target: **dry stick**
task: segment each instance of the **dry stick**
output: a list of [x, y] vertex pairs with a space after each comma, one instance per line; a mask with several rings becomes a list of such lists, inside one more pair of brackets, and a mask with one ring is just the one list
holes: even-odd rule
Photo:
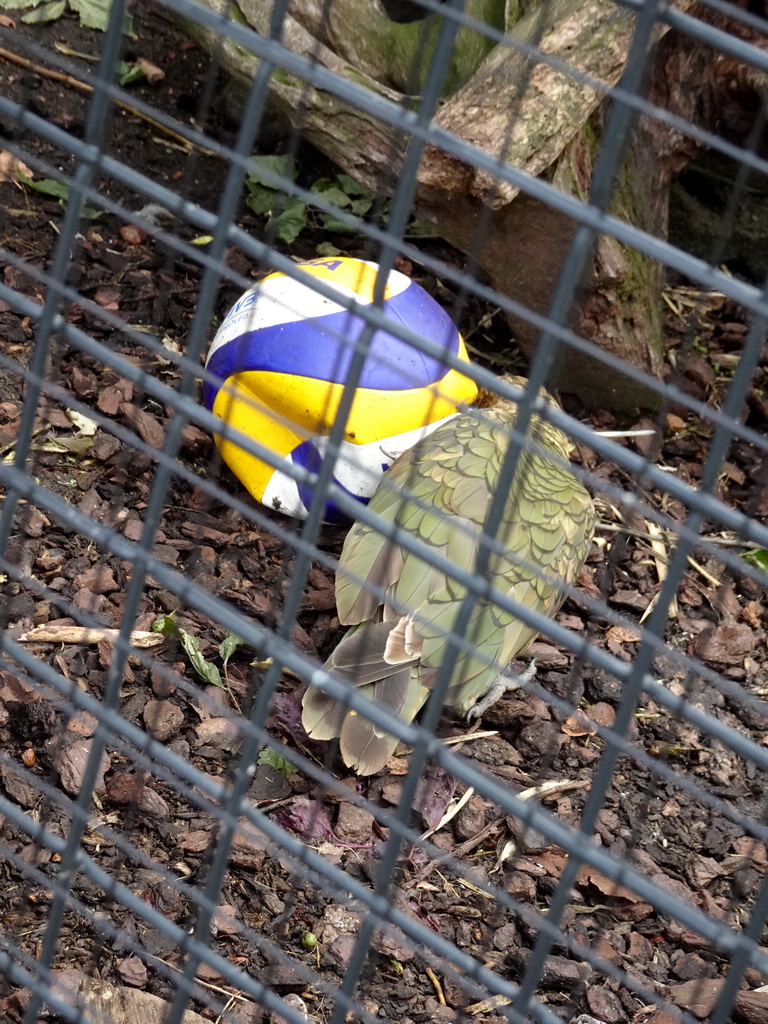
[[[68, 74], [51, 69], [46, 68], [10, 51], [0, 47], [0, 57], [36, 73], [46, 78], [62, 83], [87, 94], [91, 94], [95, 90], [93, 86]], [[199, 146], [132, 106], [119, 99], [114, 99], [115, 105], [122, 110], [144, 121], [160, 132], [177, 141], [187, 153], [191, 148], [197, 148], [202, 154], [210, 156], [218, 156], [215, 152]]]

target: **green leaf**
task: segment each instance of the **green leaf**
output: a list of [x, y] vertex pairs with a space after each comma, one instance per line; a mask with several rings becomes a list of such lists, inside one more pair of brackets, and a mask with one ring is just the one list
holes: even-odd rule
[[271, 748], [263, 748], [259, 753], [257, 759], [257, 763], [261, 765], [268, 765], [276, 769], [287, 777], [295, 773], [295, 768], [292, 763]]
[[350, 176], [340, 172], [336, 177], [337, 181], [346, 194], [351, 197], [360, 196], [367, 196], [373, 199], [373, 194], [370, 189], [358, 182]]
[[321, 242], [316, 247], [316, 251], [317, 255], [326, 257], [331, 256], [336, 256], [341, 255], [343, 251], [331, 243], [329, 242]]
[[250, 209], [258, 215], [265, 215], [269, 214], [275, 202], [275, 198], [277, 194], [275, 190], [259, 184], [254, 180], [246, 180], [246, 184], [250, 195], [246, 196], [246, 202]]
[[418, 218], [413, 218], [406, 227], [405, 235], [409, 238], [419, 238], [426, 239], [439, 237], [436, 231], [436, 226]]
[[221, 687], [222, 683], [220, 672], [216, 666], [206, 661], [200, 650], [200, 641], [189, 632], [179, 627], [172, 615], [166, 615], [152, 622], [151, 631], [161, 633], [166, 636], [175, 638], [179, 640], [193, 667], [201, 677], [205, 681]]
[[373, 204], [373, 197], [369, 196], [352, 201], [350, 206], [351, 212], [358, 216], [365, 216], [370, 210]]
[[286, 155], [270, 155], [254, 157], [250, 161], [246, 179], [249, 189], [251, 180], [274, 191], [278, 184], [272, 177], [266, 178], [263, 171], [268, 171], [273, 175], [287, 178], [291, 181], [295, 180], [296, 172], [292, 159]]
[[237, 649], [244, 645], [242, 638], [231, 632], [227, 632], [226, 636], [219, 646], [219, 652], [224, 668], [226, 668], [231, 657]]
[[312, 193], [320, 195], [327, 201], [338, 207], [343, 209], [350, 206], [351, 202], [350, 198], [339, 188], [331, 182], [325, 182], [321, 180], [313, 185], [310, 190]]
[[355, 230], [333, 215], [327, 214], [321, 214], [319, 218], [321, 227], [327, 231], [339, 233], [344, 232], [348, 232]]
[[284, 210], [275, 218], [271, 218], [267, 227], [273, 226], [279, 239], [287, 244], [291, 244], [306, 226], [307, 222], [307, 204], [302, 200], [296, 197], [291, 197], [286, 200]]
[[207, 661], [203, 656], [200, 650], [200, 639], [182, 629], [178, 629], [178, 635], [183, 648], [196, 672], [205, 681], [219, 687], [223, 686], [220, 672], [217, 666]]
[[70, 192], [70, 186], [60, 181], [45, 178], [36, 181], [26, 175], [22, 172], [18, 170], [17, 177], [19, 181], [36, 191], [62, 200], [66, 200]]
[[[71, 8], [78, 14], [81, 24], [85, 27], [105, 31], [109, 20], [109, 16], [112, 5], [111, 0], [69, 0]], [[131, 17], [126, 14], [123, 26], [123, 32], [131, 37], [136, 38]]]
[[742, 557], [747, 561], [763, 571], [764, 573], [768, 574], [768, 550], [762, 549], [752, 549], [744, 553]]
[[143, 68], [137, 63], [129, 63], [122, 61], [119, 66], [119, 85], [126, 86], [142, 80], [146, 79], [146, 74]]
[[[19, 171], [17, 175], [18, 180], [35, 191], [59, 199], [63, 204], [68, 198], [71, 190], [69, 185], [54, 179], [42, 179], [35, 181]], [[94, 220], [103, 216], [104, 211], [84, 205], [81, 211], [81, 216], [87, 219]]]
[[51, 0], [51, 2], [45, 3], [37, 7], [22, 17], [21, 22], [28, 24], [40, 24], [49, 23], [58, 20], [63, 14], [66, 8], [67, 0]]
[[34, 7], [38, 0], [0, 0], [0, 9], [13, 10], [19, 10]]

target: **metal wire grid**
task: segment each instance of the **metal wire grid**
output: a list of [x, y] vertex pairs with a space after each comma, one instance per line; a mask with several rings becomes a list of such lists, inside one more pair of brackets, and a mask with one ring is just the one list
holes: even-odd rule
[[[742, 703], [760, 703], [703, 663], [666, 647], [661, 632], [692, 546], [714, 551], [700, 531], [705, 522], [736, 532], [756, 545], [768, 547], [768, 528], [717, 501], [714, 486], [728, 447], [736, 436], [766, 451], [766, 440], [737, 421], [765, 337], [766, 294], [612, 217], [606, 211], [634, 111], [675, 120], [644, 103], [638, 91], [655, 27], [660, 20], [765, 72], [768, 59], [759, 49], [660, 3], [625, 4], [639, 12], [632, 51], [622, 86], [607, 91], [614, 102], [586, 206], [468, 146], [431, 124], [457, 23], [467, 23], [458, 3], [424, 5], [445, 15], [443, 32], [419, 109], [407, 112], [286, 51], [279, 39], [286, 4], [275, 4], [272, 38], [265, 39], [186, 0], [167, 0], [167, 8], [215, 29], [263, 58], [247, 97], [239, 136], [232, 150], [177, 123], [173, 129], [225, 156], [229, 169], [216, 216], [105, 155], [109, 104], [123, 93], [111, 83], [121, 48], [122, 5], [113, 6], [82, 143], [0, 95], [0, 112], [76, 158], [78, 164], [51, 269], [39, 273], [5, 250], [3, 259], [37, 278], [47, 291], [42, 306], [0, 283], [0, 297], [37, 324], [35, 349], [28, 368], [2, 353], [2, 365], [25, 379], [27, 392], [14, 463], [0, 465], [6, 496], [0, 521], [0, 551], [7, 552], [20, 500], [28, 502], [134, 567], [103, 701], [96, 701], [7, 635], [0, 642], [0, 665], [57, 697], [63, 709], [88, 710], [98, 721], [83, 786], [75, 801], [2, 755], [4, 763], [70, 816], [70, 831], [62, 838], [0, 794], [0, 810], [36, 844], [61, 858], [53, 876], [5, 848], [2, 855], [26, 878], [52, 889], [53, 899], [39, 955], [33, 960], [8, 933], [1, 942], [0, 965], [11, 980], [34, 991], [23, 1021], [36, 1020], [43, 1000], [68, 1022], [91, 1019], [51, 976], [65, 910], [92, 916], [72, 885], [78, 875], [175, 942], [188, 955], [183, 975], [154, 961], [176, 991], [168, 1021], [178, 1022], [192, 993], [218, 1014], [227, 1008], [195, 984], [198, 964], [213, 965], [230, 985], [293, 1024], [305, 1018], [271, 990], [210, 949], [210, 928], [239, 821], [245, 820], [277, 846], [298, 880], [310, 879], [345, 903], [351, 896], [363, 909], [362, 924], [341, 986], [333, 991], [308, 967], [307, 980], [330, 998], [334, 1024], [349, 1012], [368, 1020], [356, 989], [377, 927], [396, 926], [426, 959], [458, 977], [476, 996], [499, 995], [510, 1002], [499, 1009], [510, 1021], [558, 1019], [535, 993], [552, 944], [559, 943], [651, 1004], [664, 1001], [561, 930], [562, 917], [579, 867], [588, 863], [698, 934], [731, 960], [731, 971], [711, 1020], [725, 1021], [747, 965], [768, 974], [768, 958], [756, 943], [768, 909], [768, 887], [764, 886], [741, 933], [685, 902], [593, 843], [592, 834], [619, 756], [628, 755], [659, 777], [687, 791], [757, 838], [766, 839], [765, 826], [641, 750], [625, 735], [644, 694], [762, 770], [768, 766], [767, 751], [664, 686], [651, 675], [654, 655], [664, 653], [690, 673]], [[418, 251], [420, 261], [467, 291], [491, 300], [539, 327], [543, 333], [499, 488], [512, 479], [537, 390], [562, 344], [617, 363], [566, 328], [568, 315], [596, 235], [603, 231], [746, 306], [755, 314], [723, 409], [715, 411], [627, 366], [625, 371], [712, 422], [714, 433], [698, 491], [557, 411], [548, 414], [554, 423], [635, 477], [682, 501], [690, 515], [682, 525], [602, 480], [589, 480], [608, 496], [678, 534], [667, 577], [630, 665], [494, 593], [494, 597], [557, 642], [616, 676], [625, 686], [614, 729], [599, 731], [605, 746], [577, 832], [540, 807], [530, 805], [438, 743], [434, 736], [448, 675], [442, 678], [419, 726], [402, 726], [351, 693], [293, 646], [290, 637], [311, 560], [333, 561], [316, 547], [325, 494], [349, 510], [351, 500], [332, 485], [330, 465], [319, 476], [309, 518], [298, 533], [277, 526], [253, 507], [235, 501], [211, 480], [198, 480], [177, 458], [181, 429], [190, 420], [212, 431], [216, 420], [197, 405], [196, 386], [216, 292], [225, 270], [222, 259], [227, 244], [236, 244], [255, 261], [301, 279], [293, 263], [233, 224], [245, 171], [262, 120], [268, 80], [280, 66], [401, 129], [412, 139], [387, 230], [365, 227], [385, 271], [398, 253], [417, 254], [401, 237], [412, 203], [419, 156], [427, 141], [574, 217], [579, 224], [547, 319], [541, 317]], [[401, 909], [390, 895], [403, 844], [414, 843], [441, 855], [409, 826], [410, 810], [427, 758], [572, 855], [544, 916], [494, 886], [493, 898], [538, 930], [538, 940], [520, 986], [507, 981]], [[275, 742], [263, 727], [282, 669], [290, 669], [388, 728], [414, 747], [401, 801], [394, 816], [359, 796], [356, 801], [391, 831], [371, 890], [303, 844], [245, 799], [257, 752]], [[231, 784], [215, 782], [119, 715], [119, 694], [131, 631], [147, 573], [188, 605], [233, 630], [273, 660], [249, 720], [238, 719], [244, 742]], [[140, 542], [132, 543], [35, 482], [29, 452], [39, 395], [57, 395], [44, 370], [56, 338], [93, 356], [175, 410], [162, 452], [67, 395], [67, 402], [152, 459], [157, 466]], [[203, 255], [171, 233], [146, 225], [164, 243], [200, 263], [203, 272], [196, 314], [181, 358], [88, 302], [67, 284], [67, 268], [85, 199], [124, 217], [127, 211], [95, 190], [96, 174], [110, 175], [214, 237]], [[191, 887], [158, 864], [147, 864], [190, 900], [197, 914], [191, 935], [110, 876], [86, 851], [82, 837], [93, 823], [91, 801], [101, 755], [108, 744], [171, 785], [193, 805], [210, 812], [221, 822], [216, 851], [203, 884]], [[297, 553], [295, 568], [279, 628], [272, 632], [154, 558], [150, 550], [173, 476], [188, 479], [278, 536]], [[58, 309], [75, 300], [135, 342], [176, 361], [182, 376], [175, 391], [63, 319]], [[330, 449], [338, 446], [373, 328], [383, 326], [428, 355], [443, 355], [439, 346], [388, 321], [375, 309], [356, 309], [372, 326], [358, 348]], [[0, 568], [87, 624], [96, 622], [28, 578], [5, 553]], [[349, 791], [306, 757], [279, 749], [315, 782], [348, 799]], [[275, 184], [352, 224], [356, 220], [278, 176]], [[99, 831], [137, 864], [148, 861], [123, 833], [102, 827]], [[721, 562], [760, 581], [761, 573], [718, 548]], [[455, 576], [476, 597], [489, 592], [483, 576]], [[735, 148], [688, 125], [676, 126], [731, 155]], [[601, 601], [589, 599], [589, 608], [617, 625], [627, 621]], [[274, 465], [277, 460], [255, 440], [238, 436], [238, 444]], [[397, 535], [405, 547], [434, 562], [429, 550], [411, 538]], [[746, 166], [765, 172], [765, 161], [736, 149]], [[92, 925], [110, 939], [119, 928], [99, 918]], [[354, 310], [330, 288], [313, 282], [318, 291]], [[477, 368], [478, 383], [499, 388], [492, 375]], [[485, 528], [492, 539], [501, 513], [498, 506]], [[450, 864], [459, 877], [475, 877], [465, 863]], [[726, 5], [709, 4], [749, 22], [749, 16]], [[248, 938], [260, 949], [270, 944], [253, 931]], [[146, 958], [142, 945], [129, 939], [126, 946]], [[268, 950], [277, 963], [286, 955], [274, 947]], [[296, 479], [314, 480], [297, 467]]]

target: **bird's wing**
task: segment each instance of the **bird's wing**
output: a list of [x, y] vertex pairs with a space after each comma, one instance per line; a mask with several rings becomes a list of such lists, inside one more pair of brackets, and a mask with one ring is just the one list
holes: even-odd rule
[[[383, 530], [389, 524], [398, 526], [450, 559], [455, 535], [455, 517], [466, 520], [465, 530], [476, 533], [475, 523], [481, 523], [490, 498], [488, 462], [499, 462], [499, 438], [490, 436], [476, 437], [477, 417], [468, 412], [443, 425], [416, 446], [399, 457], [387, 472], [368, 507], [383, 520]], [[349, 625], [392, 615], [385, 611], [380, 591], [390, 591], [407, 604], [421, 600], [424, 592], [435, 585], [434, 579], [423, 579], [428, 565], [375, 528], [357, 521], [346, 538], [336, 579], [337, 609], [341, 623]]]
[[[590, 548], [595, 512], [590, 496], [566, 466], [542, 456], [523, 453], [517, 478], [522, 482], [512, 488], [496, 538], [504, 550], [490, 555], [487, 577], [515, 603], [549, 618], [554, 615], [564, 600], [568, 585], [576, 579]], [[461, 713], [470, 708], [492, 683], [500, 670], [528, 647], [539, 631], [492, 602], [477, 600], [470, 615], [464, 636], [471, 650], [449, 649], [449, 636], [466, 589], [449, 578], [443, 591], [435, 591], [416, 608], [416, 629], [422, 640], [419, 676], [422, 685], [433, 686], [440, 667], [448, 656], [453, 663], [452, 679], [447, 701]], [[450, 557], [455, 564], [472, 572], [476, 566], [477, 538], [468, 539], [456, 532], [452, 540]]]

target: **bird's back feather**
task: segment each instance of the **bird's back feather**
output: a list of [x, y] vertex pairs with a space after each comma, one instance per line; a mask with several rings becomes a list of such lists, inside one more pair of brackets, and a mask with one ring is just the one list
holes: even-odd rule
[[[326, 665], [409, 723], [423, 706], [447, 656], [453, 663], [447, 703], [464, 715], [485, 692], [501, 670], [533, 641], [538, 631], [488, 600], [476, 600], [465, 635], [470, 650], [450, 647], [450, 635], [467, 590], [460, 583], [377, 529], [357, 522], [345, 541], [335, 585], [339, 620], [351, 627]], [[465, 573], [476, 571], [480, 536], [500, 475], [516, 413], [515, 403], [499, 401], [497, 406], [456, 416], [402, 456], [389, 468], [368, 507], [383, 519], [383, 531], [398, 525]], [[496, 537], [498, 547], [490, 553], [486, 575], [496, 588], [524, 607], [550, 617], [556, 612], [589, 553], [595, 514], [589, 494], [567, 466], [569, 444], [564, 434], [534, 414], [528, 436], [547, 453], [522, 449]], [[340, 735], [343, 760], [362, 775], [380, 769], [396, 747], [395, 738], [310, 687], [304, 699], [304, 724], [309, 734], [321, 740]], [[406, 623], [412, 655], [403, 660], [403, 648], [392, 640], [405, 634]]]

